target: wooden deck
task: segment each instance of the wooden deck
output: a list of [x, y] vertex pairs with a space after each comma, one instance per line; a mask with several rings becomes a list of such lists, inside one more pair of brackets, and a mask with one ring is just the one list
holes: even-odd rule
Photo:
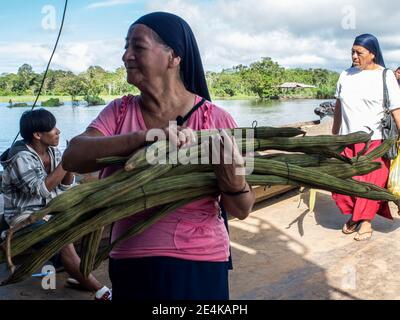
[[256, 203], [260, 202], [265, 200], [287, 192], [297, 188], [299, 187], [284, 185], [277, 185], [275, 186], [271, 186], [267, 187], [263, 186], [257, 186], [253, 188], [255, 192], [256, 196]]

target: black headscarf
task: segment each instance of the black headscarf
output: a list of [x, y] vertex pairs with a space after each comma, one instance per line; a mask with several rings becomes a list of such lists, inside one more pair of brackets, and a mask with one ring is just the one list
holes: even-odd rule
[[385, 65], [379, 43], [376, 37], [370, 34], [363, 34], [356, 37], [354, 42], [353, 45], [358, 45], [363, 47], [375, 55], [375, 63], [385, 68]]
[[181, 59], [180, 67], [183, 75], [183, 79], [186, 89], [194, 93], [211, 101], [206, 81], [203, 67], [198, 47], [193, 33], [188, 23], [178, 16], [167, 12], [154, 12], [143, 16], [134, 22], [133, 25], [138, 24], [143, 24], [155, 31], [158, 35]]

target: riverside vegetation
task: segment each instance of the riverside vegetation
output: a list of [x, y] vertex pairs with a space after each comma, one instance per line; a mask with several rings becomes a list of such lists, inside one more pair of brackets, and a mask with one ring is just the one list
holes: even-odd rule
[[[266, 99], [289, 98], [311, 98], [324, 99], [333, 98], [339, 74], [325, 69], [285, 69], [269, 58], [266, 57], [252, 63], [248, 66], [242, 65], [235, 66], [229, 69], [225, 69], [220, 72], [207, 72], [206, 77], [210, 92], [213, 97], [224, 98], [253, 98]], [[91, 105], [105, 104], [101, 96], [121, 96], [126, 93], [139, 94], [138, 89], [126, 83], [126, 72], [124, 67], [120, 67], [113, 71], [107, 71], [99, 66], [91, 66], [84, 72], [75, 74], [70, 71], [58, 70], [49, 70], [41, 95], [62, 97], [76, 101], [80, 96]], [[18, 96], [36, 96], [44, 73], [35, 73], [29, 64], [23, 64], [16, 73], [0, 74], [0, 99], [7, 102], [10, 98], [19, 102]], [[316, 88], [293, 90], [280, 89], [275, 86], [285, 82], [298, 82], [316, 86]]]

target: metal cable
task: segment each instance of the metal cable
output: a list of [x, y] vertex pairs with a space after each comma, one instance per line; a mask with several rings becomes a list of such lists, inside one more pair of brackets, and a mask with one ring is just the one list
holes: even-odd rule
[[[64, 23], [66, 12], [68, 1], [69, 0], [65, 0], [65, 2], [61, 24], [56, 41], [51, 55], [46, 68], [40, 87], [33, 105], [30, 111], [32, 111], [35, 107], [39, 97], [43, 88], [44, 84], [50, 65], [55, 52], [61, 35]], [[12, 144], [13, 146], [20, 134], [19, 130]]]

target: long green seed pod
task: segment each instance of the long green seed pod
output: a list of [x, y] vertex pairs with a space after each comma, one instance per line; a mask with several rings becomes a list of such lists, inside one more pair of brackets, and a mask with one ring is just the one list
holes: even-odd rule
[[179, 190], [149, 197], [136, 202], [130, 206], [124, 205], [104, 210], [90, 219], [66, 231], [57, 237], [49, 244], [36, 252], [32, 255], [6, 280], [1, 285], [5, 285], [17, 282], [23, 280], [40, 267], [46, 261], [68, 243], [72, 243], [87, 234], [112, 223], [113, 222], [157, 205], [163, 205], [172, 202], [194, 197], [198, 197], [202, 195], [212, 194], [216, 192], [217, 188], [200, 188], [196, 189]]
[[94, 231], [86, 235], [82, 238], [81, 247], [81, 257], [80, 270], [84, 277], [87, 279], [92, 271], [94, 270], [94, 266], [95, 260], [100, 244], [102, 237], [104, 227], [99, 229]]
[[[163, 175], [171, 169], [173, 165], [157, 165], [151, 167], [147, 170], [141, 171], [125, 180], [114, 184], [87, 197], [85, 201], [75, 206], [70, 208], [63, 213], [56, 215], [45, 224], [36, 229], [34, 235], [29, 234], [13, 239], [11, 249], [12, 257], [24, 251], [34, 244], [66, 228], [76, 221], [80, 217], [86, 213], [90, 212], [107, 205], [111, 200], [117, 197], [122, 197], [130, 193], [134, 190], [142, 186], [156, 178]], [[5, 257], [4, 252], [0, 250], [0, 261], [4, 261]], [[70, 189], [62, 195], [67, 194], [74, 189]]]

